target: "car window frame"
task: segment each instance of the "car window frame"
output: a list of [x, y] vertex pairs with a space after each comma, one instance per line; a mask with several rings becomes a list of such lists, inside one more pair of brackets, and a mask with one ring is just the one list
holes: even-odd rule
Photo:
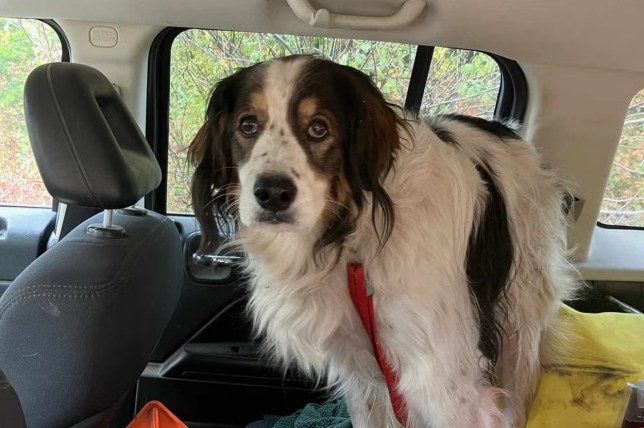
[[[612, 224], [604, 223], [599, 220], [599, 213], [598, 215], [598, 219], [596, 223], [596, 226], [603, 229], [622, 230], [627, 230], [644, 231], [644, 226], [635, 226], [619, 224]], [[644, 87], [635, 93], [631, 98], [629, 102], [629, 108], [637, 96], [642, 92], [644, 92]], [[615, 152], [615, 157], [617, 156], [617, 152], [623, 136], [624, 128], [625, 124], [623, 124], [619, 142]], [[610, 180], [610, 175], [615, 167], [615, 159], [613, 159], [609, 173], [609, 178]], [[600, 211], [602, 209], [606, 195], [605, 192], [602, 198], [602, 206], [600, 207]], [[606, 192], [608, 185], [608, 180], [606, 186], [604, 190]], [[624, 120], [626, 123], [627, 116], [625, 114]]]
[[[146, 137], [158, 161], [162, 171], [162, 179], [160, 185], [145, 197], [145, 207], [163, 215], [167, 215], [167, 187], [169, 147], [169, 132], [171, 49], [175, 39], [183, 32], [201, 28], [179, 27], [166, 27], [158, 33], [151, 45], [148, 58], [148, 69], [146, 115]], [[501, 81], [494, 112], [494, 120], [522, 124], [527, 110], [528, 94], [528, 87], [525, 75], [518, 63], [511, 59], [485, 51], [476, 51], [490, 56], [497, 64], [501, 73]], [[419, 44], [412, 68], [404, 107], [417, 112], [422, 101], [431, 66], [431, 56], [435, 47]], [[173, 213], [172, 216], [193, 216], [192, 213]], [[446, 46], [451, 49], [463, 49]]]

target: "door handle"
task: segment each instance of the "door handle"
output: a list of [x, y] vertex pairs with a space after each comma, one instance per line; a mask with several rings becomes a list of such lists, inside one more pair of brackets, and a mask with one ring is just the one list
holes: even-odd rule
[[230, 255], [208, 254], [209, 253], [201, 254], [196, 253], [192, 255], [192, 263], [195, 265], [218, 268], [231, 267], [240, 263], [243, 257], [235, 255]]

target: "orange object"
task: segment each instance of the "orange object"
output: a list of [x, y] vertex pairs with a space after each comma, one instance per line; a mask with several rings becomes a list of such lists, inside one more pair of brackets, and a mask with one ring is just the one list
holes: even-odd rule
[[174, 414], [161, 403], [157, 401], [150, 401], [143, 407], [132, 421], [126, 428], [189, 428], [185, 424], [178, 419]]

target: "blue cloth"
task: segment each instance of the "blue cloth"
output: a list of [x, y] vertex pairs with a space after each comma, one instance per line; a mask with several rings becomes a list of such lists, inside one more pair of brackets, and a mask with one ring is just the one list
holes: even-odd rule
[[318, 404], [308, 404], [305, 408], [298, 411], [292, 415], [280, 419], [273, 425], [267, 427], [278, 428], [351, 428], [352, 426], [345, 400], [338, 400], [320, 405]]

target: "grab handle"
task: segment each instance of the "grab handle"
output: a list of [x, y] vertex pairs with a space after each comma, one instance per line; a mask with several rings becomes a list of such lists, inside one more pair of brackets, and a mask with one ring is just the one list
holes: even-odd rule
[[352, 15], [333, 14], [327, 9], [314, 9], [308, 0], [287, 0], [288, 4], [296, 16], [301, 20], [312, 26], [330, 28], [341, 28], [363, 30], [389, 30], [403, 27], [409, 24], [420, 15], [426, 5], [426, 0], [407, 0], [395, 14], [381, 17]]

